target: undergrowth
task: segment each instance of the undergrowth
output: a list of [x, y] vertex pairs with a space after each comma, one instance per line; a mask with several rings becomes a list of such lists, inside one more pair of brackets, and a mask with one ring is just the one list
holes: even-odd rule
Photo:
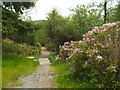
[[57, 86], [57, 88], [95, 88], [96, 86], [96, 85], [91, 83], [84, 80], [84, 78], [76, 78], [76, 76], [74, 76], [73, 71], [72, 73], [69, 69], [70, 67], [67, 63], [61, 62], [55, 62], [51, 64], [51, 73], [53, 74], [57, 74], [59, 75], [54, 77], [54, 82], [53, 80], [52, 84]]

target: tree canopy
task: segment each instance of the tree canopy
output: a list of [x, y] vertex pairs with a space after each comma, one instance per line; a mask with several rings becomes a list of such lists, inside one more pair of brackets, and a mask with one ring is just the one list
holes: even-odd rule
[[3, 2], [2, 8], [15, 11], [15, 12], [19, 14], [23, 14], [23, 11], [32, 7], [34, 7], [35, 3], [36, 2]]

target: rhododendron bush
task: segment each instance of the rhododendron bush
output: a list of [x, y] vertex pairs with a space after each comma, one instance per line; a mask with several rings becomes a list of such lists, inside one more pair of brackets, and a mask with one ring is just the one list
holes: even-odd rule
[[77, 41], [65, 42], [63, 46], [60, 46], [59, 61], [63, 61], [67, 63], [72, 66], [71, 67], [70, 70], [74, 72], [74, 74], [81, 78], [85, 78], [83, 79], [88, 80], [92, 83], [97, 83], [98, 87], [119, 87], [120, 85], [119, 78], [120, 80], [119, 70], [120, 72], [120, 58], [119, 53], [120, 47], [119, 49], [120, 43], [120, 38], [119, 40], [120, 34], [120, 23], [119, 21], [115, 23], [110, 23], [104, 24], [98, 27], [95, 27], [90, 31], [83, 35], [83, 40]]

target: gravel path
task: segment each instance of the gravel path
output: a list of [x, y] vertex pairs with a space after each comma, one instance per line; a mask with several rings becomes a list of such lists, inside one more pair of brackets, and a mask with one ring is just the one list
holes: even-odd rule
[[25, 83], [21, 86], [17, 86], [14, 88], [57, 88], [54, 86], [50, 85], [50, 83], [52, 80], [52, 75], [50, 73], [50, 63], [48, 59], [49, 54], [50, 53], [46, 51], [44, 47], [42, 47], [42, 55], [39, 60], [40, 61], [40, 65], [35, 72], [29, 75], [23, 76], [18, 79], [18, 81], [21, 83]]

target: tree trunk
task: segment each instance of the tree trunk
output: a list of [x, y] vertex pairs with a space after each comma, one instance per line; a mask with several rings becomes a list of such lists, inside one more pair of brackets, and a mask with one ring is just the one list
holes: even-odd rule
[[105, 0], [104, 5], [104, 23], [106, 23], [107, 19], [107, 0]]

